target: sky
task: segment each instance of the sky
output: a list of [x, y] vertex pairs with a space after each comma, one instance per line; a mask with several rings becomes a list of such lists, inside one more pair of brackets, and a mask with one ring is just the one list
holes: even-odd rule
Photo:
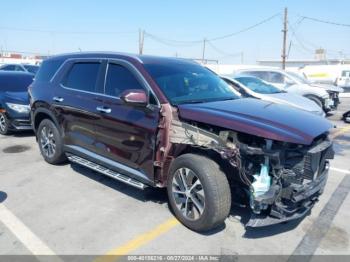
[[[1, 4], [0, 29], [0, 50], [16, 51], [49, 55], [66, 52], [87, 51], [112, 51], [138, 53], [139, 30], [145, 30], [144, 47], [145, 54], [191, 58], [203, 58], [203, 39], [209, 39], [205, 46], [205, 58], [217, 60], [221, 63], [239, 63], [252, 64], [261, 59], [280, 59], [282, 47], [283, 8], [288, 7], [288, 45], [289, 59], [312, 59], [315, 48], [323, 48], [327, 50], [327, 58], [335, 58], [350, 57], [350, 27], [316, 22], [301, 17], [305, 16], [343, 24], [350, 24], [350, 0], [320, 0], [316, 1], [306, 0], [247, 0], [243, 1], [223, 0], [212, 1], [202, 0], [99, 0], [18, 0], [6, 1], [2, 0]], [[277, 15], [268, 21], [251, 29], [223, 39], [211, 40], [218, 37], [241, 31], [273, 16]]]

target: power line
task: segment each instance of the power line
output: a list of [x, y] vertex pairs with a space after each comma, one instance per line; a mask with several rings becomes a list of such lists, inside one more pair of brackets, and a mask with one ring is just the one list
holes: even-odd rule
[[3, 27], [0, 27], [0, 30], [12, 31], [29, 32], [43, 33], [58, 34], [103, 34], [116, 34], [120, 35], [127, 34], [135, 34], [136, 36], [137, 31], [127, 31], [123, 32], [109, 31], [70, 31], [50, 30], [35, 29], [23, 28]]
[[207, 40], [212, 41], [221, 40], [227, 38], [243, 33], [255, 28], [263, 24], [268, 22], [278, 16], [280, 16], [281, 13], [280, 12], [278, 13], [273, 15], [253, 25], [238, 31], [236, 31], [236, 32], [221, 36], [209, 39]]
[[[321, 48], [321, 46], [309, 41], [304, 38], [303, 38], [298, 34], [295, 32], [297, 31], [292, 25], [288, 23], [290, 28], [292, 32], [291, 39], [295, 38], [294, 39], [298, 42], [300, 48], [301, 48], [305, 51], [310, 54], [314, 54], [315, 50], [319, 48]], [[335, 54], [339, 55], [341, 53], [345, 55], [348, 55], [343, 52], [326, 48], [325, 47], [326, 52], [331, 54]]]
[[[167, 45], [174, 46], [193, 45], [201, 43], [203, 43], [203, 39], [193, 40], [187, 40], [189, 41], [183, 40], [179, 40], [163, 38], [147, 32], [145, 32], [145, 36], [147, 36], [157, 41]], [[235, 32], [228, 34], [216, 37], [206, 39], [208, 40], [206, 41], [215, 41], [224, 39], [229, 38], [248, 31], [268, 22], [281, 14], [277, 13], [257, 23], [245, 28]]]
[[192, 46], [203, 42], [203, 40], [189, 41], [181, 41], [172, 39], [168, 39], [157, 36], [152, 34], [145, 31], [144, 34], [147, 37], [153, 40], [169, 46]]
[[305, 46], [303, 42], [300, 37], [296, 34], [296, 31], [294, 27], [288, 22], [289, 27], [292, 32], [291, 38], [291, 42], [293, 38], [298, 42], [299, 46], [305, 50], [307, 52], [313, 52], [313, 50]]
[[300, 16], [304, 19], [307, 19], [312, 21], [328, 24], [333, 25], [346, 27], [350, 27], [350, 24], [346, 24], [334, 22], [320, 19], [306, 16]]
[[218, 53], [224, 56], [225, 57], [236, 57], [241, 56], [242, 52], [236, 53], [228, 53], [224, 51], [223, 51], [218, 48], [210, 41], [206, 40], [207, 43]]

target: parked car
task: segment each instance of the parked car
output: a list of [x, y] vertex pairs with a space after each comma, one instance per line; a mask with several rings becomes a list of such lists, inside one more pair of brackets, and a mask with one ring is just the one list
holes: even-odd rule
[[22, 72], [10, 72], [0, 71], [0, 134], [5, 135], [9, 134], [13, 131], [31, 130], [30, 111], [28, 91], [28, 86], [33, 82], [33, 78], [31, 74], [26, 73]]
[[309, 81], [305, 76], [295, 72], [292, 72], [288, 71], [289, 74], [297, 79], [299, 79], [301, 85], [302, 83], [305, 84], [315, 87], [320, 88], [321, 88], [325, 90], [329, 93], [330, 97], [330, 98], [333, 102], [330, 103], [334, 105], [332, 107], [331, 105], [331, 110], [335, 110], [339, 107], [338, 106], [340, 103], [339, 95], [344, 92], [344, 89], [338, 86], [331, 84], [327, 83], [323, 83], [313, 82]]
[[305, 216], [316, 202], [326, 183], [329, 166], [328, 160], [333, 158], [332, 142], [328, 138], [328, 133], [332, 126], [328, 120], [294, 108], [251, 98], [240, 99], [228, 84], [214, 73], [194, 62], [181, 59], [111, 53], [78, 53], [55, 56], [44, 61], [29, 91], [33, 124], [42, 156], [50, 164], [63, 163], [66, 159], [141, 189], [147, 186], [167, 188], [170, 206], [179, 220], [192, 230], [206, 231], [223, 223], [231, 208], [231, 192], [235, 194], [235, 200], [247, 204], [251, 211], [252, 216], [246, 227], [257, 227], [288, 221]]
[[31, 74], [34, 76], [35, 76], [39, 68], [40, 67], [36, 65], [26, 64], [6, 64], [0, 67], [0, 71], [15, 71], [26, 72]]
[[305, 111], [324, 117], [325, 114], [322, 108], [312, 101], [302, 96], [289, 93], [274, 86], [260, 79], [255, 77], [247, 76], [242, 75], [242, 76], [231, 77], [229, 76], [222, 76], [222, 78], [244, 97], [252, 97], [264, 100], [265, 101], [292, 106]]
[[335, 90], [333, 87], [326, 90], [322, 88], [312, 85], [304, 78], [300, 76], [296, 73], [291, 72], [287, 72], [279, 69], [273, 69], [259, 68], [257, 69], [250, 69], [242, 70], [235, 73], [240, 74], [247, 74], [252, 76], [257, 77], [279, 88], [288, 92], [296, 94], [301, 95], [310, 99], [319, 105], [326, 113], [331, 111], [336, 110], [339, 104], [339, 90]]
[[343, 118], [342, 118], [345, 122], [350, 123], [350, 111], [348, 111], [343, 114]]
[[333, 85], [349, 90], [350, 86], [350, 66], [345, 64], [339, 64], [335, 65], [311, 65], [303, 66], [297, 70], [304, 75], [311, 82], [316, 83], [320, 83]]
[[348, 92], [350, 91], [350, 68], [346, 69], [348, 70], [343, 70], [341, 71], [341, 75], [337, 78], [335, 83], [338, 87], [342, 87], [343, 88]]

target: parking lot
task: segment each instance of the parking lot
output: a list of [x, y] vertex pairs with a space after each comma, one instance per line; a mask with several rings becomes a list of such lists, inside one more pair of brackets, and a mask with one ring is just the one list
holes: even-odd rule
[[308, 216], [302, 220], [265, 228], [246, 231], [242, 223], [247, 219], [247, 213], [244, 209], [234, 206], [231, 213], [224, 226], [212, 232], [201, 234], [189, 230], [178, 222], [168, 209], [166, 191], [148, 188], [143, 191], [131, 187], [74, 164], [67, 164], [60, 166], [49, 166], [41, 157], [33, 133], [18, 134], [7, 137], [0, 136], [0, 248], [0, 255], [54, 254], [63, 255], [91, 255], [97, 258], [104, 254], [177, 255], [192, 254], [225, 255], [262, 254], [266, 255], [319, 254], [350, 254], [350, 229], [349, 225], [350, 215], [350, 195], [348, 194], [350, 186], [350, 125], [339, 120], [342, 112], [350, 107], [350, 98], [343, 98], [339, 111], [329, 118], [337, 127], [333, 132], [336, 156], [331, 165], [330, 175], [324, 194]]

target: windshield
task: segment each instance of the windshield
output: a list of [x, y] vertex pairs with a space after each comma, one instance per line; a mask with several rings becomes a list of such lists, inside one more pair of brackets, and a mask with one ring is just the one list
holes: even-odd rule
[[39, 66], [29, 65], [23, 65], [25, 68], [26, 70], [27, 68], [28, 72], [35, 74], [36, 74], [39, 68]]
[[167, 64], [145, 64], [145, 67], [148, 72], [156, 82], [170, 102], [171, 104], [175, 105], [189, 103], [196, 103], [226, 100], [235, 99], [239, 98], [233, 91], [229, 85], [209, 70], [199, 65], [188, 63], [171, 62]]
[[294, 78], [296, 78], [300, 83], [305, 84], [310, 84], [308, 80], [304, 77], [296, 73], [292, 72], [288, 72], [288, 74]]
[[254, 92], [262, 94], [270, 94], [281, 93], [282, 91], [274, 86], [267, 83], [257, 78], [253, 77], [236, 77], [235, 79], [248, 88]]

